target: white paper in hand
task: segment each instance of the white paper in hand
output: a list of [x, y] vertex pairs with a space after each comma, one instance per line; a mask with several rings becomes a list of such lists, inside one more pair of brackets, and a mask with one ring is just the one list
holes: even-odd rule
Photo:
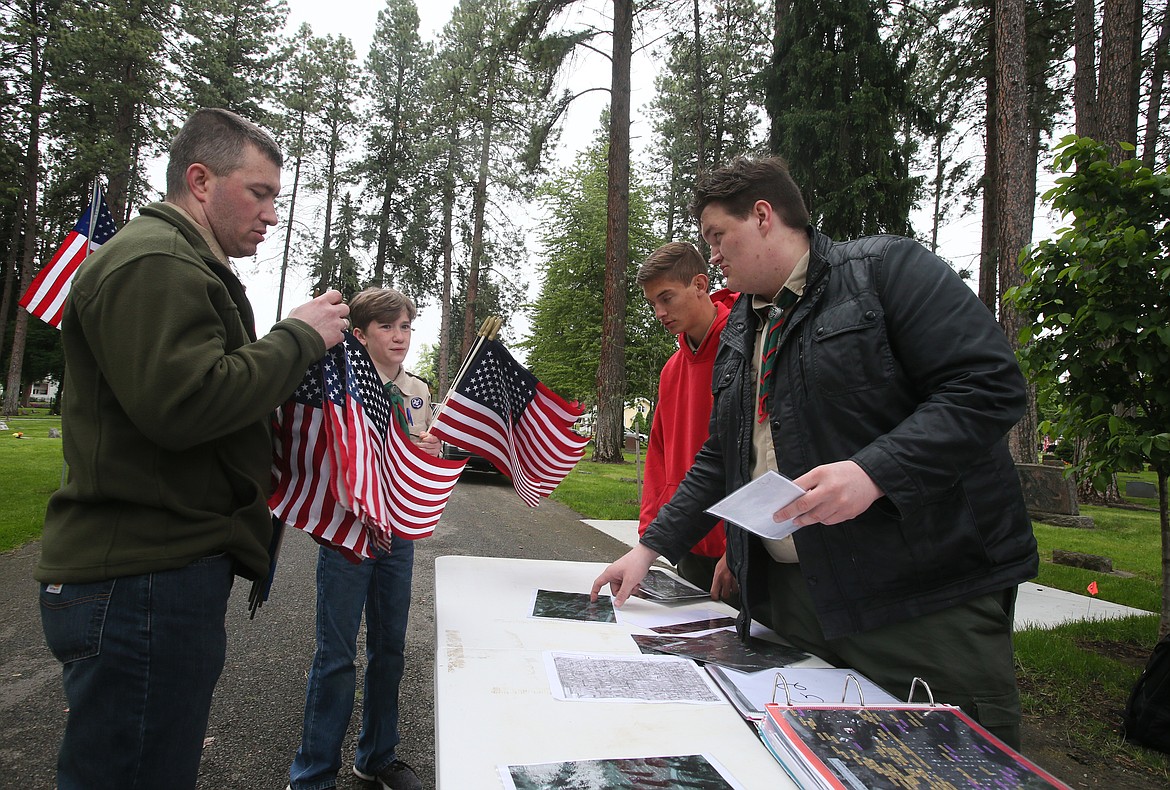
[[788, 478], [773, 471], [768, 471], [718, 502], [705, 511], [765, 538], [778, 539], [786, 537], [799, 528], [790, 520], [778, 523], [772, 520], [773, 513], [800, 497], [807, 492]]

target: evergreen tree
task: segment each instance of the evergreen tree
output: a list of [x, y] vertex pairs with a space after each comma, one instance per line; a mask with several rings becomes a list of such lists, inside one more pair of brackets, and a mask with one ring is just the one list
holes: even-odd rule
[[284, 65], [276, 92], [279, 116], [276, 124], [286, 156], [286, 167], [291, 166], [294, 179], [281, 196], [287, 195], [287, 210], [284, 214], [285, 227], [276, 310], [276, 320], [281, 318], [294, 230], [298, 225], [297, 203], [302, 183], [302, 171], [306, 161], [315, 151], [316, 137], [309, 126], [320, 109], [323, 80], [319, 56], [324, 49], [323, 42], [315, 39], [309, 26], [303, 23], [295, 35], [285, 48], [281, 60]]
[[765, 9], [754, 0], [716, 0], [712, 3], [689, 5], [670, 27], [677, 31], [668, 36], [663, 69], [656, 80], [656, 96], [649, 111], [654, 120], [655, 142], [651, 150], [655, 176], [655, 191], [661, 198], [660, 215], [665, 225], [663, 238], [699, 240], [687, 209], [696, 179], [704, 172], [752, 149], [763, 101], [757, 74], [765, 67], [768, 42], [757, 34], [767, 23]]
[[361, 89], [360, 74], [352, 42], [344, 36], [327, 36], [311, 41], [310, 46], [316, 50], [316, 62], [320, 68], [320, 108], [312, 128], [317, 138], [313, 146], [319, 157], [310, 187], [324, 193], [323, 230], [319, 257], [314, 266], [314, 293], [320, 293], [339, 284], [339, 270], [333, 255], [332, 233], [334, 204], [343, 186], [350, 181], [343, 158], [351, 146], [351, 131], [358, 118], [354, 108]]
[[831, 236], [842, 238], [884, 232], [906, 234], [919, 180], [908, 175], [914, 144], [903, 132], [908, 122], [918, 125], [920, 113], [912, 104], [908, 79], [913, 63], [903, 63], [881, 35], [878, 12], [886, 3], [871, 4], [868, 0], [794, 0], [781, 26], [773, 60], [766, 77], [766, 106], [774, 124], [770, 150], [786, 158], [817, 225]]
[[[551, 216], [541, 242], [546, 254], [538, 264], [542, 278], [540, 292], [533, 306], [530, 336], [522, 345], [528, 351], [528, 365], [542, 382], [560, 394], [595, 406], [596, 383], [601, 355], [601, 338], [606, 270], [605, 228], [607, 213], [607, 147], [603, 139], [578, 156], [572, 166], [540, 189]], [[631, 367], [641, 372], [652, 371], [654, 379], [671, 350], [670, 341], [651, 314], [634, 279], [637, 265], [630, 265], [623, 280], [628, 306], [625, 323], [630, 330]], [[642, 188], [635, 181], [630, 194], [630, 246], [626, 259], [641, 262], [655, 247], [658, 241], [652, 234], [648, 202]], [[630, 377], [639, 389], [633, 395], [652, 397], [650, 379], [640, 373]]]
[[266, 128], [272, 128], [275, 118], [269, 105], [274, 91], [277, 62], [281, 52], [280, 35], [288, 15], [286, 0], [185, 0], [179, 7], [179, 27], [182, 33], [175, 57], [185, 109], [190, 112], [201, 107], [219, 107], [236, 112]]
[[333, 241], [332, 258], [337, 268], [337, 277], [334, 287], [341, 291], [344, 299], [349, 300], [361, 290], [362, 278], [358, 261], [355, 255], [355, 248], [358, 242], [358, 208], [354, 203], [350, 192], [346, 191], [341, 199], [332, 236]]
[[374, 208], [366, 218], [366, 237], [377, 245], [369, 283], [379, 285], [392, 283], [417, 301], [435, 290], [434, 258], [431, 253], [429, 204], [434, 200], [434, 187], [424, 155], [426, 111], [423, 86], [432, 55], [419, 39], [419, 16], [414, 0], [387, 0], [384, 8], [378, 12], [377, 24], [365, 65], [369, 78], [370, 119], [366, 134], [366, 154], [356, 170], [366, 180], [366, 194]]

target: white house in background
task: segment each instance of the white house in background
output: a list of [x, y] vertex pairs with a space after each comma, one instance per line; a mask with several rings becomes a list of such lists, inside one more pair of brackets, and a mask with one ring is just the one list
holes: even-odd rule
[[29, 400], [33, 402], [51, 402], [55, 397], [59, 389], [59, 384], [51, 379], [43, 379], [32, 384], [29, 396]]

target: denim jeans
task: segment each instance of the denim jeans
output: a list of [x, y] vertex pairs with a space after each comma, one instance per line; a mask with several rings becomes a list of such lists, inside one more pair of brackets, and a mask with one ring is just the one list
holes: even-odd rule
[[41, 622], [49, 648], [63, 665], [63, 682], [69, 710], [58, 760], [58, 790], [117, 788], [122, 790], [195, 787], [213, 691], [224, 665], [226, 648], [225, 613], [233, 580], [232, 561], [226, 554], [205, 558], [179, 569], [82, 584], [40, 585]]
[[290, 785], [297, 790], [317, 790], [334, 787], [341, 764], [341, 749], [353, 709], [356, 689], [356, 644], [364, 607], [366, 619], [366, 656], [362, 718], [354, 764], [364, 774], [375, 775], [394, 761], [399, 737], [398, 724], [399, 686], [403, 675], [406, 628], [411, 595], [414, 548], [412, 541], [394, 536], [389, 554], [377, 550], [375, 557], [354, 565], [330, 548], [320, 548], [317, 571], [316, 647], [308, 681], [301, 743], [290, 769]]

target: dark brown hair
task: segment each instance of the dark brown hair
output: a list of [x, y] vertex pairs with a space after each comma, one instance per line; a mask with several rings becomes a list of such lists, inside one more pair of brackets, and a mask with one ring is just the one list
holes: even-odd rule
[[700, 220], [703, 210], [712, 203], [717, 203], [733, 217], [742, 219], [748, 216], [756, 202], [762, 200], [768, 202], [784, 224], [792, 228], [804, 228], [810, 223], [809, 213], [799, 189], [794, 181], [784, 160], [777, 157], [756, 158], [740, 157], [701, 177], [695, 188], [695, 195], [689, 209], [696, 220]]
[[405, 312], [410, 321], [414, 321], [417, 315], [416, 307], [411, 299], [395, 289], [371, 287], [360, 292], [349, 301], [350, 311], [349, 318], [353, 327], [366, 332], [373, 322], [391, 322]]

